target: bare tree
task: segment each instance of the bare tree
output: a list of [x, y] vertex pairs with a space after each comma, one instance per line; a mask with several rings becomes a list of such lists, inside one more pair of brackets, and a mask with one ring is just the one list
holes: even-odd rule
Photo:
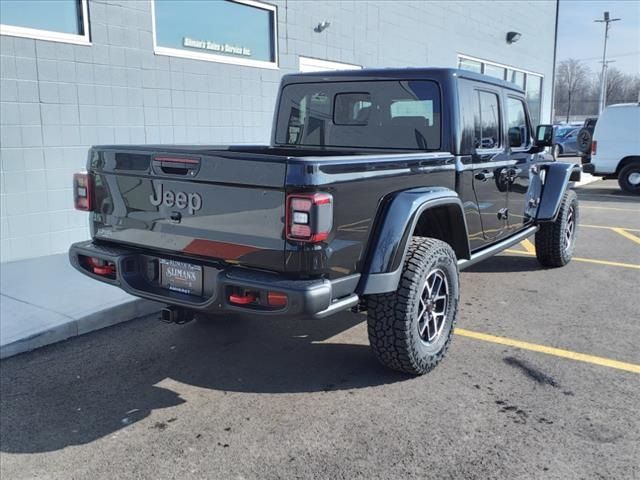
[[[607, 72], [606, 83], [606, 105], [621, 103], [636, 102], [640, 101], [640, 75], [628, 74], [621, 71], [615, 68], [609, 68]], [[596, 83], [600, 84], [600, 75], [597, 75]]]
[[625, 102], [625, 88], [627, 81], [627, 75], [617, 69], [608, 67], [606, 78], [606, 105]]
[[[559, 62], [556, 78], [554, 110], [557, 114], [556, 118], [564, 117], [566, 112], [566, 121], [569, 122], [571, 115], [589, 116], [598, 114], [600, 90], [600, 73], [592, 74], [588, 68], [575, 59], [570, 59]], [[625, 73], [611, 66], [607, 73], [606, 101], [607, 105], [618, 103], [640, 102], [640, 75]]]
[[586, 84], [590, 71], [580, 60], [572, 59], [568, 59], [560, 62], [558, 66], [556, 81], [557, 97], [560, 102], [566, 98], [566, 121], [569, 122], [571, 113], [572, 105], [577, 92]]
[[628, 75], [625, 83], [624, 90], [624, 102], [640, 102], [640, 75]]

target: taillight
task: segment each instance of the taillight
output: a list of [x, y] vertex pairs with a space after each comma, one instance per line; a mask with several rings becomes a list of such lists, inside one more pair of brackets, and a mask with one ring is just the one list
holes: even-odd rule
[[114, 262], [100, 259], [95, 257], [91, 257], [80, 255], [79, 258], [82, 265], [87, 269], [93, 272], [94, 274], [113, 278], [115, 277], [116, 270], [116, 266]]
[[591, 149], [591, 153], [592, 155], [596, 155], [597, 151], [597, 141], [592, 141]]
[[291, 194], [287, 196], [286, 225], [286, 235], [287, 239], [298, 242], [317, 243], [321, 242], [327, 239], [331, 231], [333, 219], [333, 200], [331, 195], [327, 193], [316, 193], [314, 194]]
[[73, 179], [73, 192], [75, 209], [83, 211], [93, 211], [93, 176], [88, 173], [75, 173]]
[[287, 305], [288, 301], [288, 297], [287, 294], [281, 292], [269, 291], [267, 295], [267, 302], [269, 306], [278, 306], [282, 307]]

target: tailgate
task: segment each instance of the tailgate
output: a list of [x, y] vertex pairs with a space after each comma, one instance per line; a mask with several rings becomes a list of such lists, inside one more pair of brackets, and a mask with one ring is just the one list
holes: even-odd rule
[[92, 232], [95, 238], [177, 254], [184, 254], [277, 271], [283, 271], [285, 245], [283, 237], [284, 219], [286, 157], [219, 150], [185, 150], [165, 148], [161, 150], [115, 149], [96, 147], [90, 152], [89, 169], [94, 175], [95, 197]]

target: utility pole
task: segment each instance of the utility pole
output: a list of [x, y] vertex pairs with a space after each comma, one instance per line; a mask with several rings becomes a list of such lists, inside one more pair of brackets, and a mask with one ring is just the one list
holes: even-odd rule
[[606, 99], [606, 80], [607, 66], [608, 66], [606, 58], [607, 46], [608, 35], [609, 29], [609, 23], [621, 20], [620, 18], [610, 18], [610, 15], [609, 11], [605, 11], [602, 20], [593, 20], [598, 23], [605, 23], [605, 28], [604, 43], [602, 64], [601, 81], [600, 96], [598, 113], [599, 111], [599, 115], [605, 107]]
[[607, 97], [607, 79], [609, 64], [614, 62], [615, 64], [616, 60], [608, 60], [604, 62], [603, 74], [604, 76], [603, 86], [603, 90], [601, 100], [601, 107], [599, 110], [599, 114], [606, 107]]

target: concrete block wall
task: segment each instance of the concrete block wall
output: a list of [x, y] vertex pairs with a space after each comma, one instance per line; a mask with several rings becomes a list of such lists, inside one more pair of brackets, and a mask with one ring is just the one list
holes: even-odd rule
[[[84, 168], [88, 146], [97, 144], [162, 143], [224, 144], [235, 143], [268, 143], [280, 75], [298, 70], [299, 55], [366, 66], [455, 66], [458, 54], [471, 55], [544, 74], [543, 118], [550, 117], [554, 39], [555, 1], [506, 2], [320, 1], [281, 0], [274, 2], [278, 8], [279, 70], [273, 70], [155, 55], [153, 51], [151, 4], [149, 0], [89, 0], [91, 46], [82, 46], [0, 35], [0, 261], [7, 261], [62, 252], [73, 242], [88, 238], [87, 215], [72, 209], [71, 174]], [[507, 45], [504, 37], [510, 29], [524, 34], [517, 44]], [[326, 20], [332, 25], [322, 33], [313, 32], [315, 25]]]

